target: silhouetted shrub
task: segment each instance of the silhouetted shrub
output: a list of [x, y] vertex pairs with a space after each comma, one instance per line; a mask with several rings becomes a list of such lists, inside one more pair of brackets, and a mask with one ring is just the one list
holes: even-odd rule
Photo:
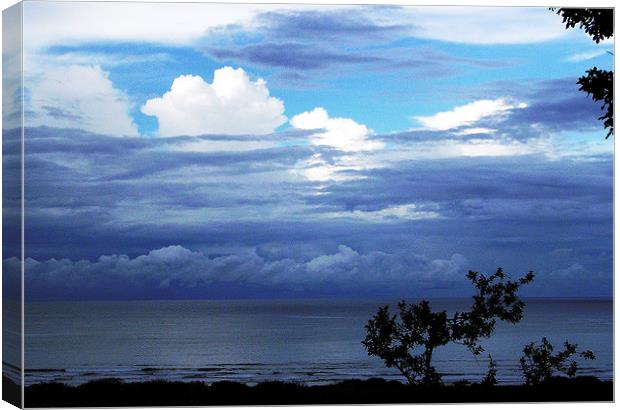
[[481, 383], [481, 384], [489, 386], [492, 386], [497, 384], [497, 379], [496, 377], [497, 373], [497, 364], [495, 360], [494, 361], [492, 357], [489, 353], [488, 358], [489, 356], [489, 363], [487, 372]]
[[572, 358], [577, 354], [587, 360], [594, 360], [595, 356], [593, 352], [588, 350], [577, 353], [577, 344], [572, 344], [567, 341], [564, 344], [564, 350], [558, 352], [553, 355], [554, 347], [545, 337], [543, 337], [540, 344], [532, 342], [524, 346], [523, 350], [524, 356], [520, 357], [520, 362], [526, 384], [533, 385], [541, 383], [550, 380], [553, 376], [555, 372], [563, 373], [569, 377], [574, 377], [578, 369], [578, 363]]

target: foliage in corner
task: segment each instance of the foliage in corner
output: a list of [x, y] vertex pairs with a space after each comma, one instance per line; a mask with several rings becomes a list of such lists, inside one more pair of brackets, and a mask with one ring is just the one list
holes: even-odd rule
[[586, 71], [587, 75], [580, 77], [577, 83], [580, 87], [579, 90], [591, 95], [594, 101], [603, 101], [602, 110], [605, 113], [597, 119], [604, 121], [603, 122], [604, 127], [609, 130], [606, 138], [609, 138], [614, 132], [613, 107], [613, 71], [601, 70], [596, 67], [594, 67]]
[[[552, 8], [550, 9], [562, 17], [567, 29], [577, 26], [585, 31], [597, 44], [601, 41], [613, 37], [613, 26], [614, 22], [613, 9], [609, 8], [598, 8], [594, 9], [582, 8], [562, 8], [558, 9]], [[608, 131], [606, 139], [614, 134], [613, 107], [613, 79], [614, 75], [613, 71], [603, 70], [594, 67], [586, 71], [586, 75], [579, 78], [577, 82], [580, 86], [579, 90], [585, 92], [592, 97], [593, 101], [603, 101], [601, 108], [604, 114], [597, 119], [604, 121], [603, 124]]]
[[613, 27], [614, 21], [612, 8], [558, 8], [560, 9], [550, 8], [563, 18], [563, 22], [567, 28], [573, 28], [578, 25], [580, 29], [583, 29], [597, 44], [602, 40], [612, 37], [614, 28]]
[[367, 334], [362, 343], [370, 356], [379, 356], [388, 367], [395, 368], [412, 384], [436, 384], [441, 382], [441, 377], [432, 364], [433, 353], [436, 348], [452, 342], [465, 345], [473, 354], [478, 355], [484, 351], [479, 342], [481, 338], [488, 338], [493, 332], [498, 319], [515, 324], [522, 319], [524, 304], [516, 294], [519, 288], [533, 280], [534, 275], [531, 271], [521, 278], [515, 281], [508, 280], [502, 269], [498, 268], [496, 272], [488, 277], [477, 272], [469, 271], [467, 277], [477, 289], [471, 310], [467, 312], [457, 312], [450, 318], [445, 311], [433, 312], [429, 301], [423, 300], [416, 304], [409, 304], [402, 300], [398, 305], [398, 315], [390, 313], [389, 306], [380, 307], [378, 312], [366, 325]]
[[578, 355], [587, 360], [594, 360], [595, 356], [592, 351], [588, 350], [577, 353], [578, 346], [567, 341], [564, 344], [564, 349], [554, 354], [554, 347], [544, 336], [540, 344], [530, 343], [524, 346], [523, 350], [524, 356], [521, 357], [520, 362], [526, 384], [531, 385], [539, 384], [548, 380], [556, 373], [562, 373], [569, 377], [575, 377], [579, 366], [573, 356]]

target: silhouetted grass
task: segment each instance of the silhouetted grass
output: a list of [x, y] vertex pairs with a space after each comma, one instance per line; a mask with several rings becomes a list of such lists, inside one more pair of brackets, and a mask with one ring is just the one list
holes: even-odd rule
[[376, 378], [365, 380], [349, 380], [329, 385], [315, 386], [283, 382], [266, 382], [253, 386], [235, 382], [218, 382], [214, 383], [154, 381], [134, 383], [125, 383], [116, 379], [105, 379], [74, 386], [57, 383], [45, 383], [28, 386], [25, 391], [25, 403], [27, 407], [155, 406], [208, 405], [257, 405], [308, 404], [419, 403], [498, 402], [600, 401], [613, 401], [613, 383], [592, 377], [577, 377], [572, 379], [556, 378], [536, 386], [517, 385], [509, 386], [489, 386], [461, 383], [450, 385], [426, 386], [412, 386]]

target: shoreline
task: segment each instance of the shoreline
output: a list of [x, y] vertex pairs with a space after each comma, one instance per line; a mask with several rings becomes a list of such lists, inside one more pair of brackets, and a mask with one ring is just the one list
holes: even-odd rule
[[[581, 376], [573, 378], [556, 377], [537, 386], [517, 385], [504, 385], [488, 386], [475, 383], [459, 383], [430, 386], [414, 386], [378, 378], [346, 380], [326, 385], [307, 386], [301, 383], [281, 382], [263, 382], [252, 386], [238, 382], [180, 382], [164, 381], [126, 382], [116, 379], [103, 379], [74, 386], [57, 383], [43, 383], [31, 385], [25, 388], [25, 406], [31, 407], [172, 406], [239, 405], [268, 405], [353, 404], [418, 403], [533, 402], [579, 401], [608, 402], [613, 401], [613, 381], [603, 381], [591, 376]], [[20, 389], [13, 382], [3, 377], [4, 389]]]

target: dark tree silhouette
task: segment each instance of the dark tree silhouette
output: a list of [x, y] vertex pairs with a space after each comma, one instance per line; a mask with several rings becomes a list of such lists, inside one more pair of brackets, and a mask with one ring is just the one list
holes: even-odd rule
[[[414, 305], [401, 301], [398, 305], [400, 321], [396, 320], [396, 315], [390, 315], [388, 306], [381, 307], [376, 315], [367, 323], [367, 335], [363, 343], [369, 354], [382, 358], [387, 367], [395, 367], [407, 380], [411, 384], [434, 384], [440, 381], [440, 377], [431, 363], [434, 348], [447, 344], [450, 340], [450, 333], [446, 311], [436, 313], [431, 311], [429, 302], [424, 300]], [[416, 354], [411, 351], [420, 346], [424, 351]]]
[[[534, 274], [530, 271], [523, 277], [515, 281], [508, 280], [502, 269], [498, 268], [496, 272], [488, 277], [470, 270], [467, 276], [477, 290], [471, 310], [467, 312], [457, 312], [450, 318], [446, 311], [432, 312], [429, 301], [423, 300], [416, 304], [409, 304], [402, 300], [398, 305], [398, 316], [390, 314], [388, 306], [380, 307], [378, 312], [366, 325], [367, 334], [362, 343], [370, 356], [377, 356], [383, 359], [387, 367], [396, 368], [407, 380], [409, 384], [435, 384], [441, 382], [441, 377], [432, 364], [433, 353], [436, 348], [452, 342], [465, 345], [473, 354], [478, 355], [484, 351], [479, 342], [481, 338], [487, 338], [493, 333], [497, 319], [515, 324], [522, 319], [524, 304], [516, 294], [519, 288], [533, 280]], [[495, 363], [491, 360], [490, 367], [494, 367]]]
[[608, 70], [601, 70], [596, 67], [587, 70], [587, 75], [580, 77], [577, 83], [580, 85], [579, 90], [591, 95], [594, 101], [603, 101], [602, 109], [605, 113], [598, 119], [603, 121], [604, 127], [609, 130], [606, 139], [613, 135], [614, 131], [613, 106], [613, 72]]
[[577, 25], [593, 38], [596, 43], [613, 36], [613, 26], [614, 22], [613, 13], [613, 9], [609, 8], [563, 8], [557, 9], [553, 8], [550, 10], [554, 11], [563, 18], [563, 22], [567, 28], [573, 28]]
[[[585, 31], [597, 44], [602, 40], [609, 38], [613, 36], [613, 26], [614, 22], [613, 9], [559, 8], [561, 9], [550, 8], [563, 18], [563, 22], [567, 28], [573, 28], [577, 25]], [[602, 101], [604, 105], [600, 106], [604, 113], [599, 119], [603, 121], [604, 127], [609, 130], [606, 138], [609, 138], [614, 133], [613, 110], [613, 71], [603, 70], [594, 67], [586, 71], [586, 75], [579, 78], [578, 83], [580, 86], [579, 90], [585, 92], [592, 97], [593, 101]]]
[[588, 350], [577, 353], [577, 344], [572, 344], [567, 341], [564, 344], [564, 350], [558, 352], [553, 354], [554, 347], [544, 336], [540, 344], [530, 343], [524, 346], [523, 350], [524, 356], [520, 357], [520, 362], [524, 377], [527, 385], [534, 385], [549, 380], [555, 372], [563, 373], [570, 377], [574, 377], [578, 369], [578, 364], [572, 357], [577, 354], [583, 358], [589, 360], [594, 360], [595, 356], [593, 352]]

